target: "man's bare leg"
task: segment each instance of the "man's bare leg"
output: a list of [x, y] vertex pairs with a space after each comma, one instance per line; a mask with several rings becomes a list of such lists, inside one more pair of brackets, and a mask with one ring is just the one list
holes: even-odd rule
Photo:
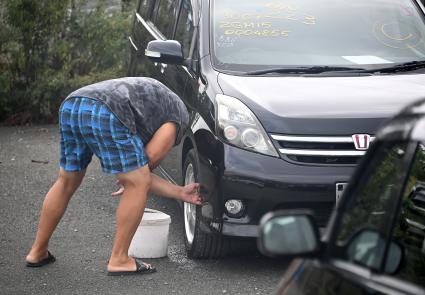
[[116, 232], [111, 256], [107, 268], [109, 272], [120, 271], [136, 271], [136, 265], [134, 259], [128, 256], [128, 250], [132, 239], [142, 218], [146, 202], [148, 192], [151, 184], [150, 171], [148, 165], [143, 167], [127, 173], [118, 174], [117, 177], [118, 181], [124, 186], [124, 191], [118, 207], [116, 211]]
[[26, 258], [27, 262], [35, 263], [40, 261], [48, 256], [48, 244], [51, 237], [65, 211], [72, 196], [83, 180], [86, 170], [75, 172], [67, 172], [61, 168], [59, 172], [58, 178], [46, 195], [44, 200], [37, 232], [36, 237], [31, 249]]

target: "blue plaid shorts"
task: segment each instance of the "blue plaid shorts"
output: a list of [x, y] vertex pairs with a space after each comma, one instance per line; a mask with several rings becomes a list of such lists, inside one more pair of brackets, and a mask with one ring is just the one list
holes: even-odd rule
[[144, 152], [143, 143], [139, 136], [130, 132], [108, 108], [104, 103], [93, 99], [81, 97], [77, 97], [68, 99], [62, 104], [59, 113], [61, 141], [60, 160], [60, 167], [67, 171], [79, 171], [88, 167], [94, 153], [99, 158], [104, 172], [109, 173], [125, 173], [146, 165], [148, 161]]

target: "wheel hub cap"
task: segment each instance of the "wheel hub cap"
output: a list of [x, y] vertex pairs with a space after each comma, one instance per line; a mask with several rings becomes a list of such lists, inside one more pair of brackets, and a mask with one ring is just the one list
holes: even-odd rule
[[[196, 205], [184, 202], [184, 219], [185, 231], [187, 240], [191, 245], [193, 242], [195, 229], [196, 215]], [[193, 165], [190, 163], [187, 168], [185, 174], [185, 182], [184, 180], [185, 185], [195, 182], [195, 177], [194, 172]]]

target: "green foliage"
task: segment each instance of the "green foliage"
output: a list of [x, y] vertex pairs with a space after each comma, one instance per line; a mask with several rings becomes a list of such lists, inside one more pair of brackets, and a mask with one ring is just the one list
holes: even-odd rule
[[0, 120], [10, 124], [22, 124], [32, 121], [38, 121], [51, 122], [57, 120], [57, 109], [64, 97], [73, 90], [87, 84], [101, 80], [123, 76], [125, 72], [125, 62], [128, 52], [127, 31], [130, 27], [131, 12], [117, 12], [109, 14], [104, 13], [105, 9], [101, 6], [90, 12], [80, 10], [86, 1], [64, 0], [10, 0], [5, 4], [0, 4]]

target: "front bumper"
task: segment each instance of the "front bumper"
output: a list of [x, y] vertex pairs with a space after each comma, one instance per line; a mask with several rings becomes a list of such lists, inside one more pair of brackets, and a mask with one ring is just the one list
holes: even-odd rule
[[[267, 212], [282, 209], [310, 209], [314, 214], [320, 228], [326, 225], [336, 201], [336, 184], [347, 182], [356, 166], [343, 166], [331, 165], [323, 166], [297, 165], [281, 159], [250, 152], [224, 144], [224, 169], [221, 174], [221, 204], [217, 207], [222, 208], [220, 213], [222, 218], [221, 233], [230, 236], [256, 237], [258, 233], [258, 224], [262, 216]], [[240, 218], [233, 218], [226, 215], [223, 204], [230, 199], [238, 199], [243, 200], [246, 206], [244, 215]]]

